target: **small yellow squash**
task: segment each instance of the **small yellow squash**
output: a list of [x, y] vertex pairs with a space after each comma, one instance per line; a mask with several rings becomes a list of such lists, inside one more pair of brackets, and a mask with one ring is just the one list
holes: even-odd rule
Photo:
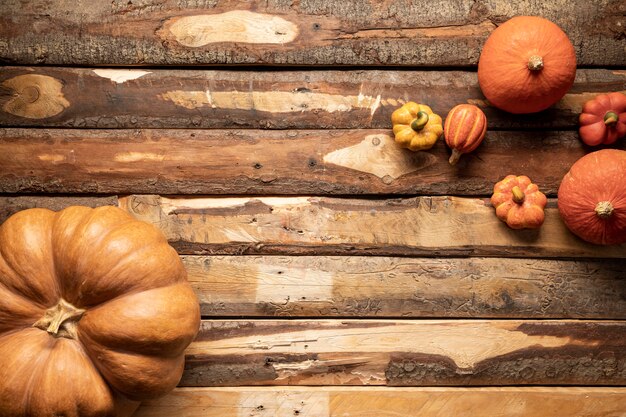
[[413, 102], [408, 102], [393, 112], [391, 117], [395, 141], [403, 147], [407, 148], [413, 151], [418, 151], [430, 149], [436, 142], [443, 132], [442, 120], [440, 116], [434, 113], [429, 106], [424, 105]]

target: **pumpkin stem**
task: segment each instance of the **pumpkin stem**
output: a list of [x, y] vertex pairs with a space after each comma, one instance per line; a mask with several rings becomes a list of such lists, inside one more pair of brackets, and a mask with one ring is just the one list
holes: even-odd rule
[[455, 165], [459, 160], [462, 155], [463, 154], [459, 151], [453, 148], [452, 153], [449, 159], [449, 163], [452, 165]]
[[423, 111], [419, 111], [417, 114], [417, 118], [411, 123], [411, 128], [415, 131], [419, 131], [423, 129], [426, 125], [428, 123], [429, 117], [427, 113]]
[[595, 208], [595, 213], [596, 211], [597, 216], [603, 219], [608, 219], [613, 214], [614, 208], [610, 201], [603, 201], [599, 202], [598, 202]]
[[512, 194], [512, 198], [515, 203], [520, 204], [524, 202], [525, 196], [524, 192], [521, 190], [519, 186], [514, 186], [511, 190]]
[[604, 122], [606, 126], [614, 126], [618, 121], [619, 117], [616, 112], [610, 111], [605, 114], [604, 118]]
[[75, 324], [82, 316], [85, 312], [85, 310], [74, 307], [73, 305], [62, 299], [54, 306], [48, 309], [40, 320], [33, 324], [34, 327], [44, 330], [56, 337], [77, 338]]
[[534, 71], [540, 71], [544, 66], [543, 60], [541, 56], [535, 55], [533, 55], [529, 57], [528, 63], [527, 65], [529, 70]]

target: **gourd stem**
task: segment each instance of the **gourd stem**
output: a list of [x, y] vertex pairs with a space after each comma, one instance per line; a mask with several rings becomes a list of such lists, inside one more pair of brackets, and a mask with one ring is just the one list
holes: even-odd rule
[[40, 320], [33, 324], [33, 327], [39, 328], [46, 331], [52, 335], [58, 337], [65, 337], [74, 338], [74, 323], [78, 321], [86, 311], [75, 307], [73, 305], [62, 299], [61, 299], [55, 306], [48, 309]]
[[411, 128], [415, 131], [419, 131], [423, 129], [426, 125], [428, 123], [429, 117], [427, 113], [423, 111], [419, 111], [416, 116], [417, 118], [411, 122]]
[[541, 56], [537, 55], [533, 55], [529, 57], [529, 58], [527, 66], [529, 70], [534, 71], [540, 71], [544, 66], [543, 60]]
[[524, 202], [525, 196], [524, 192], [521, 190], [519, 186], [514, 186], [511, 190], [512, 194], [512, 198], [515, 203], [520, 204]]
[[449, 163], [452, 165], [455, 165], [459, 160], [462, 155], [463, 154], [459, 151], [453, 148], [452, 153], [449, 159]]
[[596, 211], [597, 216], [603, 219], [607, 219], [612, 216], [614, 209], [613, 205], [608, 201], [600, 201], [602, 202], [598, 202], [595, 208], [595, 213]]
[[616, 112], [610, 111], [605, 114], [604, 118], [604, 122], [606, 126], [611, 126], [615, 125], [618, 121], [619, 117]]

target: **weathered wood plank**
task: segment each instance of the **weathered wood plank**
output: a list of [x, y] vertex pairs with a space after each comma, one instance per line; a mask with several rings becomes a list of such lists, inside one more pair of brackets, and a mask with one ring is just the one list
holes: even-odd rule
[[248, 387], [234, 388], [178, 388], [164, 398], [145, 402], [138, 410], [136, 417], [362, 417], [441, 417], [445, 416], [464, 417], [560, 417], [566, 416], [587, 417], [622, 417], [626, 415], [626, 388], [572, 387], [542, 387], [428, 388], [352, 387]]
[[[556, 195], [561, 180], [573, 163], [587, 152], [576, 132], [488, 132], [486, 139], [474, 153], [462, 157], [457, 166], [448, 164], [449, 150], [441, 139], [432, 150], [417, 153], [401, 148], [393, 141], [391, 130], [302, 130], [280, 131], [246, 130], [123, 130], [31, 129], [7, 128], [0, 131], [0, 192], [11, 193], [227, 194], [322, 195], [378, 194], [491, 195], [494, 184], [510, 173], [526, 174], [548, 195]], [[620, 141], [615, 145], [626, 150], [626, 142]]]
[[585, 243], [569, 232], [562, 222], [552, 200], [546, 212], [546, 220], [541, 229], [520, 231], [510, 229], [494, 215], [494, 210], [484, 200], [452, 197], [425, 197], [385, 200], [365, 200], [342, 198], [301, 197], [203, 198], [169, 198], [157, 196], [128, 196], [120, 199], [120, 206], [138, 218], [157, 225], [181, 254], [217, 254], [378, 255], [481, 256], [534, 257], [587, 257], [626, 258], [626, 244], [603, 247]]
[[91, 207], [110, 205], [115, 206], [119, 204], [116, 196], [102, 197], [78, 197], [74, 196], [70, 197], [28, 196], [0, 196], [0, 224], [4, 222], [11, 215], [19, 211], [31, 208], [46, 208], [55, 211], [71, 206], [76, 205]]
[[511, 115], [491, 107], [480, 91], [475, 72], [463, 71], [273, 71], [147, 70], [32, 67], [5, 67], [0, 75], [0, 88], [5, 91], [0, 97], [0, 125], [9, 126], [103, 128], [274, 128], [316, 129], [339, 128], [391, 128], [390, 115], [401, 104], [410, 100], [425, 101], [443, 118], [454, 105], [467, 102], [479, 105], [487, 115], [490, 129], [536, 128], [573, 129], [578, 125], [578, 116], [585, 101], [602, 92], [626, 91], [626, 70], [580, 69], [571, 91], [554, 108], [532, 115]]
[[549, 2], [512, 2], [501, 0], [468, 2], [460, 0], [433, 5], [425, 1], [411, 2], [392, 0], [382, 4], [376, 0], [350, 0], [294, 2], [281, 0], [259, 1], [228, 0], [213, 2], [194, 0], [168, 0], [153, 4], [123, 1], [78, 3], [66, 0], [21, 2], [16, 0], [7, 0], [0, 11], [0, 62], [26, 64], [96, 65], [101, 64], [154, 65], [219, 64], [331, 65], [467, 66], [476, 64], [484, 41], [496, 25], [516, 15], [539, 15], [554, 21], [566, 31], [574, 44], [580, 65], [626, 65], [626, 57], [623, 40], [626, 26], [623, 3], [612, 0], [557, 0]]
[[626, 287], [624, 280], [626, 261], [573, 261], [528, 259], [458, 258], [314, 257], [252, 256], [183, 256], [189, 279], [199, 298], [203, 316], [263, 317], [268, 316], [312, 317], [442, 317], [465, 318], [497, 317], [516, 318], [587, 318], [626, 319]]
[[604, 321], [432, 320], [361, 320], [281, 320], [235, 321], [217, 320], [203, 321], [198, 336], [188, 349], [185, 371], [180, 386], [297, 385], [388, 385], [399, 386], [458, 385], [624, 385], [626, 381], [626, 321]]

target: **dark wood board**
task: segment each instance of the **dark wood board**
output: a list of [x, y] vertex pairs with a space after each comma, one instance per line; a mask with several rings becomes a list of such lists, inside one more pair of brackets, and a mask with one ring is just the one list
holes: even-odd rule
[[[405, 194], [491, 196], [495, 183], [510, 174], [529, 176], [546, 195], [555, 196], [562, 179], [573, 163], [589, 151], [573, 131], [540, 132], [536, 131], [522, 132], [516, 131], [488, 132], [485, 140], [475, 152], [462, 157], [455, 167], [448, 163], [450, 152], [441, 138], [430, 151], [414, 152], [401, 148], [394, 142], [392, 130], [298, 130], [276, 131], [254, 130], [174, 130], [154, 129], [132, 130], [106, 129], [38, 129], [0, 128], [0, 193], [147, 194], [282, 195], [378, 195]], [[619, 141], [614, 146], [620, 149], [626, 148], [626, 141]]]
[[556, 105], [545, 111], [529, 115], [512, 115], [492, 107], [482, 94], [478, 85], [476, 71], [357, 70], [349, 71], [327, 70], [262, 71], [236, 70], [232, 71], [39, 67], [5, 67], [0, 74], [0, 126], [96, 128], [244, 128], [267, 129], [338, 129], [391, 128], [391, 112], [409, 100], [426, 103], [443, 117], [458, 103], [476, 104], [487, 114], [489, 130], [536, 129], [576, 129], [583, 104], [598, 94], [615, 91], [626, 91], [626, 70], [579, 69], [574, 86]]
[[375, 0], [292, 1], [278, 0], [259, 1], [225, 0], [208, 2], [201, 0], [164, 0], [157, 3], [138, 1], [89, 2], [82, 0], [43, 0], [29, 1], [5, 0], [0, 13], [0, 62], [13, 64], [82, 65], [198, 65], [202, 64], [339, 65], [468, 66], [477, 64], [483, 43], [496, 26], [516, 15], [538, 15], [554, 21], [567, 33], [576, 49], [578, 64], [588, 66], [625, 65], [624, 42], [626, 20], [624, 3], [616, 0], [555, 0], [548, 2], [512, 2], [505, 0], [454, 1], [435, 3], [424, 1], [389, 0], [382, 2]]

